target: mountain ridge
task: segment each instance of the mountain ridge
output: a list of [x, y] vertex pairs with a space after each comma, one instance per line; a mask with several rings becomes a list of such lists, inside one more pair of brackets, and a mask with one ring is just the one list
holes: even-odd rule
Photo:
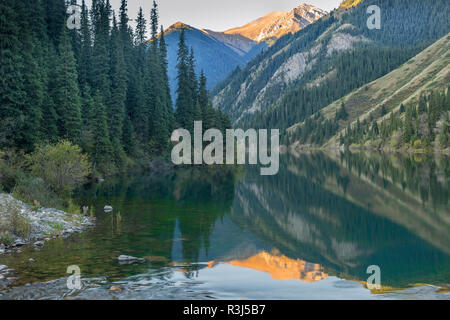
[[288, 12], [272, 12], [247, 24], [246, 26], [255, 24], [255, 36], [249, 38], [247, 33], [240, 27], [221, 32], [205, 29], [199, 29], [179, 21], [170, 26], [164, 31], [168, 49], [169, 75], [172, 97], [176, 96], [176, 82], [177, 48], [179, 35], [184, 29], [187, 46], [193, 48], [196, 56], [196, 70], [198, 74], [203, 69], [208, 80], [208, 89], [211, 89], [230, 74], [238, 67], [242, 67], [273, 43], [276, 39], [286, 34], [295, 32], [315, 21], [326, 14], [326, 12], [311, 5], [302, 4]]
[[[286, 35], [250, 62], [243, 68], [235, 72], [215, 87], [212, 92], [214, 106], [223, 110], [229, 114], [235, 126], [257, 128], [279, 128], [284, 136], [284, 130], [312, 115], [316, 114], [319, 110], [363, 85], [387, 74], [436, 41], [450, 31], [450, 23], [447, 18], [450, 9], [443, 0], [438, 0], [432, 3], [424, 3], [418, 0], [365, 0], [358, 5], [349, 9], [337, 9], [315, 23], [292, 35]], [[384, 15], [382, 29], [374, 31], [367, 28], [367, 7], [371, 5], [383, 5], [388, 13]]]
[[243, 26], [230, 29], [222, 32], [226, 34], [238, 34], [248, 38], [257, 42], [265, 41], [269, 43], [289, 33], [294, 33], [302, 29], [308, 25], [325, 16], [327, 12], [312, 5], [303, 3], [288, 12], [282, 11], [273, 11], [262, 17], [256, 19]]

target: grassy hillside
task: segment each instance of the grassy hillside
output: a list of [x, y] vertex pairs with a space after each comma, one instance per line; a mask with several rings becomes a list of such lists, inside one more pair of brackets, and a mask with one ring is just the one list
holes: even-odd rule
[[[287, 130], [291, 137], [290, 142], [296, 144], [311, 144], [318, 141], [313, 137], [318, 132], [307, 128], [309, 121], [315, 122], [316, 127], [324, 127], [327, 123], [334, 122], [343, 105], [347, 115], [344, 119], [339, 119], [336, 128], [330, 137], [326, 137], [322, 142], [317, 144], [327, 147], [342, 145], [340, 137], [346, 135], [346, 129], [349, 125], [354, 129], [358, 124], [358, 118], [360, 123], [372, 123], [376, 121], [379, 128], [383, 121], [391, 119], [391, 112], [398, 114], [400, 120], [405, 119], [405, 113], [400, 113], [402, 104], [406, 107], [417, 104], [421, 95], [432, 92], [444, 91], [450, 83], [450, 33], [392, 72], [374, 81], [355, 90], [346, 96], [338, 100], [321, 110], [319, 119], [316, 114], [305, 121], [292, 126]], [[390, 145], [392, 138], [384, 143]], [[366, 142], [371, 145], [368, 138]]]

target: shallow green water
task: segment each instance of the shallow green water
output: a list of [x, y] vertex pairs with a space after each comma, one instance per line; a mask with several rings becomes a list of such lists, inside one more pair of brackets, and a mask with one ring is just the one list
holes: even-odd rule
[[[449, 159], [406, 158], [353, 155], [326, 156], [322, 154], [282, 156], [279, 175], [262, 178], [256, 166], [234, 171], [208, 168], [181, 169], [165, 175], [147, 175], [120, 177], [94, 187], [88, 187], [78, 193], [76, 203], [95, 207], [96, 226], [85, 233], [48, 242], [42, 249], [27, 248], [20, 254], [0, 257], [0, 263], [15, 268], [19, 279], [15, 287], [2, 289], [0, 298], [9, 299], [36, 298], [59, 299], [67, 296], [91, 299], [115, 298], [132, 299], [208, 299], [212, 298], [251, 299], [298, 299], [449, 298], [448, 294], [435, 291], [439, 288], [447, 288], [450, 281]], [[69, 265], [78, 265], [82, 271], [83, 289], [71, 291], [66, 288], [66, 270]], [[369, 276], [366, 272], [369, 265], [380, 266], [382, 290], [378, 292], [368, 290], [363, 284]], [[144, 264], [120, 265], [116, 258], [122, 254], [147, 258]], [[108, 292], [112, 284], [121, 284], [122, 293]], [[105, 204], [115, 207], [112, 213], [102, 212]], [[27, 261], [32, 256], [34, 263]]]

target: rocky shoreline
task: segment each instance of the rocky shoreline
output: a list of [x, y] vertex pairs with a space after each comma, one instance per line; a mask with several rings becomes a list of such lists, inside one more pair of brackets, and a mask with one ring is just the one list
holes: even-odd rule
[[1, 256], [16, 252], [21, 252], [23, 246], [30, 245], [37, 247], [45, 246], [45, 242], [60, 237], [65, 238], [72, 234], [81, 232], [94, 225], [94, 218], [79, 214], [71, 214], [60, 210], [49, 208], [36, 208], [28, 205], [8, 194], [0, 194], [0, 281], [14, 281], [18, 279], [12, 276], [14, 270], [5, 265], [1, 264]]

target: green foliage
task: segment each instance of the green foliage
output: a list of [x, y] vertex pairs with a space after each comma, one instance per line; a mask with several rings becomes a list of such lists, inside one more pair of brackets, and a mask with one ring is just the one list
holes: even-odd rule
[[215, 128], [220, 129], [223, 133], [227, 129], [232, 127], [229, 117], [219, 109], [214, 109], [210, 100], [207, 88], [207, 80], [202, 70], [198, 80], [195, 71], [195, 59], [193, 49], [189, 50], [185, 42], [185, 34], [183, 29], [180, 34], [178, 53], [178, 79], [176, 120], [178, 126], [193, 132], [194, 121], [202, 121], [204, 130]]
[[44, 145], [37, 147], [33, 154], [29, 156], [31, 170], [34, 175], [43, 179], [53, 190], [59, 194], [70, 194], [76, 186], [82, 184], [90, 172], [90, 164], [86, 155], [84, 155], [79, 147], [70, 143], [69, 141], [62, 141], [55, 145]]
[[[340, 128], [333, 119], [316, 116], [321, 109], [338, 100], [355, 90], [383, 76], [403, 64], [433, 42], [450, 32], [450, 24], [448, 18], [450, 8], [444, 0], [434, 1], [430, 3], [419, 0], [366, 0], [360, 5], [346, 11], [336, 11], [296, 33], [279, 39], [273, 46], [259, 55], [244, 67], [238, 69], [224, 81], [213, 89], [213, 96], [217, 97], [217, 104], [235, 120], [239, 119], [238, 126], [260, 128], [280, 128], [282, 136], [285, 130], [293, 125], [303, 123], [295, 132], [290, 132], [289, 142], [298, 141], [302, 143], [320, 143], [330, 136], [334, 136]], [[295, 54], [310, 52], [317, 49], [312, 58], [305, 60], [307, 68], [298, 78], [291, 81], [279, 81], [279, 74]], [[347, 34], [354, 37], [363, 37], [371, 41], [354, 43], [351, 50], [341, 50], [329, 55], [330, 39], [338, 32]], [[377, 5], [383, 9], [382, 29], [375, 32], [367, 28], [367, 15], [365, 11], [369, 5]], [[387, 106], [376, 111], [376, 115], [388, 113]], [[255, 112], [246, 112], [252, 106], [256, 106], [255, 101], [259, 110]], [[339, 122], [345, 115], [338, 112], [336, 117]], [[318, 120], [307, 120], [312, 117]], [[338, 31], [342, 26], [348, 26]]]
[[11, 235], [14, 234], [20, 237], [24, 238], [28, 238], [31, 232], [31, 226], [30, 221], [23, 216], [19, 208], [15, 206], [9, 202], [5, 202], [0, 205], [1, 220], [0, 227], [0, 243], [7, 244], [11, 244], [13, 239]]
[[[174, 115], [167, 73], [167, 49], [163, 35], [158, 41], [151, 41], [151, 47], [146, 38], [147, 23], [142, 8], [139, 12], [135, 31], [130, 27], [126, 0], [121, 1], [118, 22], [113, 15], [109, 0], [94, 0], [90, 8], [82, 1], [81, 30], [69, 30], [66, 26], [66, 7], [72, 1], [56, 0], [43, 1], [5, 0], [0, 3], [1, 42], [0, 87], [0, 149], [10, 148], [32, 152], [36, 145], [56, 142], [63, 139], [79, 145], [93, 159], [93, 169], [102, 174], [110, 174], [124, 169], [133, 162], [129, 158], [159, 156], [167, 156], [170, 134], [175, 126]], [[158, 12], [156, 2], [150, 14], [152, 38], [155, 40], [158, 27]]]
[[[354, 129], [347, 132], [343, 138], [344, 144], [348, 146], [354, 143], [363, 144], [367, 141], [379, 138], [384, 142], [390, 142], [390, 147], [399, 148], [403, 147], [399, 140], [402, 140], [404, 146], [411, 146], [415, 149], [421, 149], [429, 147], [437, 147], [446, 148], [448, 141], [448, 107], [447, 103], [449, 94], [448, 90], [437, 90], [422, 94], [416, 102], [413, 102], [406, 106], [402, 104], [398, 112], [391, 112], [388, 119], [383, 120], [378, 127], [377, 120], [373, 119], [358, 125]], [[437, 125], [441, 122], [442, 124], [441, 128]], [[438, 139], [436, 139], [436, 132], [438, 132]]]

